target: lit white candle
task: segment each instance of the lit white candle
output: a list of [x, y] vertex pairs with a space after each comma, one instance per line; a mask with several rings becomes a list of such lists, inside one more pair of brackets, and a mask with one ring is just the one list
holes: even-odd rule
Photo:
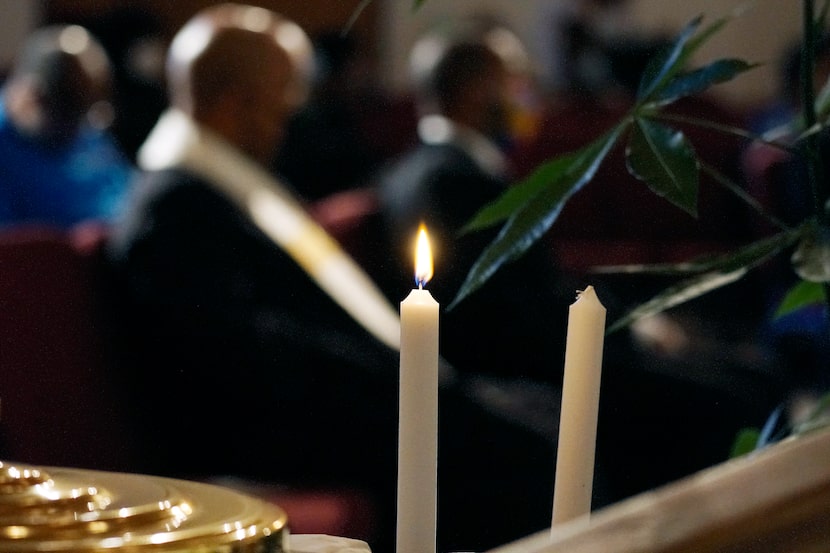
[[400, 385], [396, 553], [435, 553], [437, 517], [437, 442], [438, 420], [438, 342], [439, 304], [423, 286], [432, 276], [432, 259], [426, 231], [423, 224], [419, 230], [416, 248], [416, 279], [418, 286], [401, 303]]
[[593, 482], [601, 372], [605, 328], [606, 310], [600, 302], [592, 286], [588, 286], [585, 290], [579, 293], [576, 301], [570, 306], [567, 332], [562, 399], [552, 518], [552, 526], [590, 513]]

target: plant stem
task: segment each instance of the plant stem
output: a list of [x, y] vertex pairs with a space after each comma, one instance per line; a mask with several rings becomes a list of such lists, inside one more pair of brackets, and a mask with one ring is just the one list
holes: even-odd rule
[[344, 27], [341, 31], [341, 36], [346, 36], [351, 30], [360, 15], [371, 2], [373, 0], [362, 0], [358, 6], [355, 9]]
[[762, 135], [734, 126], [722, 124], [715, 121], [677, 114], [667, 112], [663, 111], [650, 117], [654, 119], [686, 124], [697, 127], [716, 131], [720, 133], [750, 140], [768, 145], [790, 153], [794, 153], [794, 149], [790, 143], [766, 138]]
[[[803, 0], [803, 47], [801, 61], [802, 111], [806, 129], [813, 127], [816, 121], [814, 82], [816, 35], [816, 27], [813, 8], [813, 0]], [[820, 133], [809, 133], [805, 139], [805, 148], [807, 177], [813, 198], [815, 215], [821, 225], [826, 225], [828, 215], [824, 207], [829, 197], [824, 179], [823, 161], [820, 154]], [[825, 298], [825, 321], [830, 320], [830, 284], [826, 280], [822, 285], [824, 290]]]
[[[803, 0], [803, 47], [801, 59], [801, 82], [802, 108], [805, 128], [810, 129], [816, 124], [814, 80], [816, 36], [816, 28], [814, 20], [813, 0]], [[822, 162], [819, 151], [819, 133], [810, 133], [805, 138], [805, 148], [807, 179], [812, 193], [814, 212], [820, 221], [824, 221], [825, 217], [823, 206], [826, 195], [823, 190], [822, 167]]]
[[712, 166], [701, 160], [700, 167], [702, 171], [712, 177], [714, 181], [718, 183], [745, 203], [771, 224], [781, 230], [791, 230], [790, 226], [766, 211], [762, 205], [751, 195], [744, 190], [735, 182]]

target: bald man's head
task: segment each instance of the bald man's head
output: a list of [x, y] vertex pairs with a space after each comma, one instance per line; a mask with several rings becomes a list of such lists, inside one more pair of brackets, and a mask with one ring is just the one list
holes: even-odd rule
[[201, 124], [216, 132], [259, 161], [267, 162], [275, 149], [288, 116], [306, 100], [314, 55], [311, 43], [305, 32], [294, 23], [271, 11], [262, 8], [236, 4], [221, 4], [198, 12], [177, 34], [168, 53], [167, 76], [171, 104], [188, 114]]

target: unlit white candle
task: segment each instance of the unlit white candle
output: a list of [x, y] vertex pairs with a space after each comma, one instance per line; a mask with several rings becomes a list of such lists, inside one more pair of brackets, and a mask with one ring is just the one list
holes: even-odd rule
[[570, 306], [567, 332], [562, 399], [552, 518], [552, 526], [590, 513], [595, 457], [601, 373], [605, 327], [606, 310], [600, 302], [592, 286], [588, 286], [585, 290], [579, 293], [576, 301]]
[[[437, 443], [438, 421], [438, 349], [439, 305], [429, 292], [420, 288], [431, 276], [431, 258], [428, 269], [416, 268], [416, 278], [419, 284], [401, 303], [400, 393], [399, 404], [399, 426], [396, 553], [435, 553], [437, 521]], [[427, 236], [422, 229], [418, 249], [422, 249]], [[418, 267], [422, 263], [419, 256]]]

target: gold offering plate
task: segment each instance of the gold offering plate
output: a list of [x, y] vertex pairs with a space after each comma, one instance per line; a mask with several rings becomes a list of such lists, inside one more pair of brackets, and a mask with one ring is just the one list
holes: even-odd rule
[[166, 553], [280, 553], [285, 552], [288, 535], [286, 513], [277, 506], [223, 487], [196, 482], [144, 475], [52, 467], [36, 467], [0, 461], [0, 549], [3, 553], [34, 552], [85, 553], [120, 551]]

